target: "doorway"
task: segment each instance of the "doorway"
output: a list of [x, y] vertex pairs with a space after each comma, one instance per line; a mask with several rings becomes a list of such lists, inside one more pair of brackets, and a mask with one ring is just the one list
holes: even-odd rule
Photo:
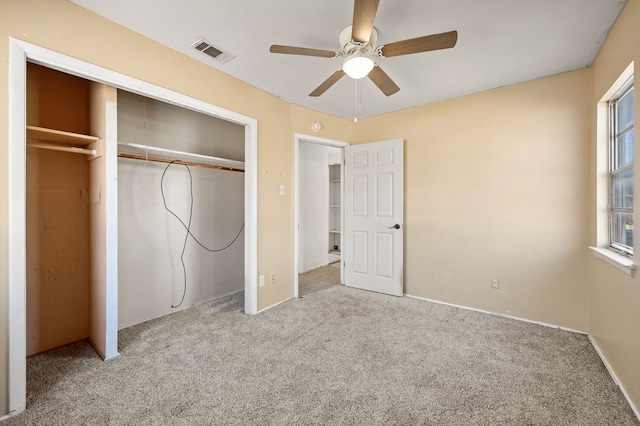
[[296, 193], [295, 218], [294, 297], [301, 297], [305, 294], [343, 283], [342, 253], [343, 237], [342, 233], [343, 221], [342, 207], [344, 203], [343, 190], [343, 150], [347, 143], [304, 135], [295, 134], [295, 189]]

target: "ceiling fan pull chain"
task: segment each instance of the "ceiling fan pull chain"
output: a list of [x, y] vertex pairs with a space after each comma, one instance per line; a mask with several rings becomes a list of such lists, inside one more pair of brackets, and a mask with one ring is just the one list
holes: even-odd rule
[[354, 122], [357, 122], [358, 106], [358, 84], [359, 80], [355, 79], [357, 80], [354, 80]]

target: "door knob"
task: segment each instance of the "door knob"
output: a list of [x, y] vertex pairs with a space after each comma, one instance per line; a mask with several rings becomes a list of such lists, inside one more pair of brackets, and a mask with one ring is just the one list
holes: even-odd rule
[[389, 229], [399, 229], [402, 227], [398, 224], [396, 224], [394, 225], [387, 228]]

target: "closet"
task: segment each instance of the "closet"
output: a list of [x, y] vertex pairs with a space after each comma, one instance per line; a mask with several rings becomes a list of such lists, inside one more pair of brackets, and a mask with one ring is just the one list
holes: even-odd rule
[[28, 62], [27, 67], [26, 233], [26, 305], [27, 357], [32, 355], [87, 338], [104, 359], [117, 355], [114, 336], [109, 337], [110, 326], [107, 285], [108, 277], [107, 247], [106, 172], [105, 140], [109, 123], [107, 111], [109, 103], [115, 105], [115, 89]]
[[[119, 329], [184, 309], [196, 304], [244, 290], [244, 126], [119, 89], [118, 94], [118, 232], [119, 249], [118, 282]], [[209, 249], [202, 248], [193, 237]], [[187, 227], [193, 236], [187, 235]]]
[[[75, 342], [87, 339], [104, 360], [117, 356], [117, 333], [119, 329], [244, 289], [244, 126], [173, 105], [137, 95], [32, 63], [27, 63], [26, 231], [26, 354], [30, 356]], [[189, 227], [189, 236], [180, 221]]]
[[[244, 126], [134, 94], [35, 64], [27, 63], [26, 228], [26, 305], [27, 357], [86, 338], [104, 360], [117, 356], [117, 330], [244, 289]], [[203, 249], [190, 235], [210, 250]], [[180, 220], [190, 229], [188, 235]]]

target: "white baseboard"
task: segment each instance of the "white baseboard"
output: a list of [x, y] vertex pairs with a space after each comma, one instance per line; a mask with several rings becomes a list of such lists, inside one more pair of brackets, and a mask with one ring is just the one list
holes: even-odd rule
[[404, 296], [415, 299], [438, 304], [491, 315], [539, 325], [547, 327], [554, 328], [578, 334], [586, 335], [608, 371], [614, 382], [620, 389], [637, 418], [640, 420], [640, 412], [631, 399], [625, 389], [622, 385], [602, 352], [593, 337], [587, 332], [568, 328], [541, 322], [534, 321], [508, 315], [483, 310], [460, 305], [453, 304], [436, 300], [419, 297], [406, 294]]
[[579, 334], [588, 335], [587, 331], [578, 330], [547, 323], [540, 322], [518, 317], [512, 316], [511, 315], [493, 312], [475, 308], [440, 301], [432, 299], [425, 298], [414, 296], [407, 294], [403, 296], [415, 299], [448, 306], [495, 316], [529, 323], [539, 325], [546, 327], [559, 329], [561, 330]]
[[631, 399], [626, 391], [626, 390], [617, 377], [617, 376], [593, 337], [590, 335], [588, 335], [589, 340], [603, 363], [607, 369], [610, 375], [625, 397], [631, 408], [640, 422], [640, 412]]
[[292, 297], [291, 298], [283, 300], [279, 302], [269, 306], [257, 311], [258, 314], [272, 308], [277, 306], [290, 300], [291, 300], [295, 299]]
[[0, 416], [0, 422], [1, 422], [10, 418], [18, 415], [22, 413], [26, 410], [26, 407], [21, 407], [21, 408], [11, 412], [3, 416]]

